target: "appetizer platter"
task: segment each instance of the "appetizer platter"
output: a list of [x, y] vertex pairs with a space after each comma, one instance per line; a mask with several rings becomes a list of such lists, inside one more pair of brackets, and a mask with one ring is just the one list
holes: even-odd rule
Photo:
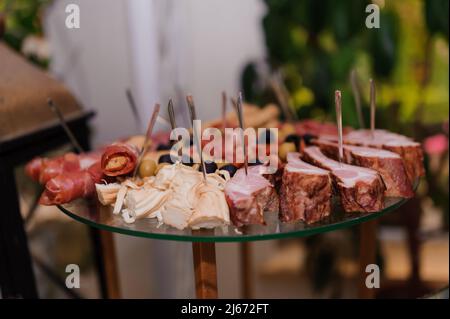
[[[160, 105], [156, 104], [145, 135], [124, 138], [90, 152], [68, 153], [55, 158], [35, 158], [26, 165], [26, 174], [45, 187], [39, 202], [43, 205], [56, 205], [66, 214], [82, 222], [101, 229], [144, 237], [192, 241], [245, 241], [308, 235], [350, 226], [378, 217], [397, 208], [414, 195], [420, 177], [424, 175], [422, 148], [420, 144], [405, 136], [375, 128], [375, 99], [371, 99], [371, 129], [354, 129], [342, 126], [341, 91], [335, 91], [337, 125], [310, 120], [298, 120], [282, 123], [278, 121], [279, 110], [274, 104], [261, 108], [243, 103], [241, 93], [232, 102], [235, 110], [226, 113], [227, 97], [223, 95], [221, 119], [190, 128], [190, 142], [182, 144], [188, 151], [183, 153], [174, 147], [178, 140], [171, 138], [171, 131], [152, 132], [159, 117]], [[230, 160], [226, 153], [230, 150], [221, 150], [219, 155], [203, 154], [207, 143], [199, 138], [206, 128], [217, 128], [227, 136], [227, 128], [240, 128], [241, 132], [248, 127], [268, 129], [255, 145], [251, 146], [242, 134], [235, 139]], [[269, 163], [260, 161], [258, 155], [270, 148], [277, 150], [275, 170], [269, 171]], [[172, 131], [177, 128], [173, 103], [169, 100], [168, 109]], [[192, 123], [197, 120], [193, 98], [188, 96], [187, 101]], [[238, 151], [244, 153], [244, 162], [236, 161]]]

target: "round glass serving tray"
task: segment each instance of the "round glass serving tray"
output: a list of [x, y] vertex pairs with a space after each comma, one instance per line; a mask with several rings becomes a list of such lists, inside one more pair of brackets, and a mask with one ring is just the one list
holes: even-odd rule
[[373, 213], [345, 213], [334, 201], [333, 210], [330, 216], [319, 222], [308, 225], [300, 221], [287, 223], [279, 221], [277, 212], [265, 212], [265, 219], [268, 225], [251, 225], [238, 228], [230, 225], [212, 229], [190, 230], [192, 229], [179, 230], [166, 225], [159, 225], [156, 218], [150, 219], [146, 218], [137, 220], [131, 224], [127, 224], [120, 215], [112, 215], [112, 207], [99, 205], [96, 201], [80, 200], [74, 201], [68, 204], [58, 206], [61, 211], [74, 219], [91, 226], [104, 230], [128, 235], [158, 239], [197, 242], [233, 242], [278, 239], [290, 237], [301, 237], [345, 228], [377, 218], [387, 213], [395, 211], [409, 199], [391, 198], [386, 198], [384, 210]]

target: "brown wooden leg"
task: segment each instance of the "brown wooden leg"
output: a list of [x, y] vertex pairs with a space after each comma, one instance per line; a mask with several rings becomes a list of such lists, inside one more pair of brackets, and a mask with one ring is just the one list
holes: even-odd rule
[[359, 264], [359, 288], [358, 292], [359, 298], [370, 299], [375, 298], [376, 288], [371, 289], [367, 288], [365, 282], [368, 274], [365, 270], [367, 265], [376, 263], [376, 240], [377, 220], [371, 220], [373, 221], [366, 222], [360, 225], [359, 229], [360, 231], [360, 241]]
[[197, 298], [202, 299], [210, 299], [218, 297], [217, 286], [217, 275], [216, 264], [215, 247], [215, 243], [192, 243], [193, 250], [194, 268], [195, 282], [196, 290], [196, 294]]
[[241, 264], [241, 280], [242, 284], [241, 288], [242, 292], [242, 298], [247, 299], [252, 299], [252, 275], [251, 268], [252, 270], [251, 253], [251, 242], [240, 242]]
[[109, 232], [96, 229], [92, 229], [92, 235], [94, 242], [94, 246], [98, 267], [100, 283], [102, 293], [102, 297], [110, 299], [119, 299], [121, 297], [117, 263], [113, 234]]
[[2, 207], [0, 213], [0, 290], [1, 298], [38, 298], [38, 296], [26, 232], [23, 224], [13, 168], [8, 166], [2, 160], [0, 155], [0, 200], [2, 200]]

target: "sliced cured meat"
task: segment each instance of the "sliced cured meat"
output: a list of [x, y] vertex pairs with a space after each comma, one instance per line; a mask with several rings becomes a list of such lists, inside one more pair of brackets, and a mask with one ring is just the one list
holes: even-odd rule
[[384, 192], [386, 188], [378, 172], [371, 169], [345, 164], [332, 160], [324, 155], [317, 146], [312, 146], [305, 148], [302, 158], [306, 161], [314, 165], [330, 171], [336, 189], [340, 196], [341, 204], [343, 208], [346, 212], [375, 212], [384, 209]]
[[25, 172], [28, 177], [37, 182], [39, 181], [39, 177], [41, 172], [41, 170], [44, 164], [44, 158], [40, 157], [36, 157], [26, 164], [25, 168]]
[[389, 150], [400, 155], [402, 157], [409, 180], [414, 183], [418, 177], [424, 176], [425, 172], [423, 164], [423, 151], [420, 144], [405, 136], [384, 130], [375, 130], [373, 136], [370, 130], [356, 130], [347, 134], [344, 138], [344, 142], [348, 144], [365, 146]]
[[100, 183], [103, 178], [100, 162], [96, 162], [89, 167], [88, 169], [80, 171], [68, 172], [57, 176], [51, 179], [46, 183], [44, 191], [40, 198], [39, 203], [43, 205], [57, 205], [66, 203], [79, 198], [87, 198], [96, 194], [95, 184]]
[[[338, 132], [337, 127], [334, 123], [328, 122], [320, 122], [316, 120], [306, 119], [307, 120], [302, 120], [295, 123], [295, 127], [297, 135], [304, 135], [308, 134], [314, 136], [324, 135], [326, 134], [334, 136], [337, 136]], [[343, 129], [344, 134], [351, 131], [351, 128], [345, 126]]]
[[278, 196], [273, 186], [266, 178], [262, 176], [265, 170], [258, 166], [249, 167], [247, 175], [244, 168], [239, 169], [233, 177], [225, 184], [225, 194], [228, 205], [230, 209], [230, 218], [233, 224], [238, 227], [250, 224], [265, 224], [264, 217], [264, 211], [276, 211], [278, 208]]
[[101, 167], [104, 174], [108, 176], [119, 176], [126, 175], [132, 172], [135, 168], [138, 159], [139, 153], [139, 149], [135, 145], [127, 143], [114, 143], [106, 148], [102, 155], [101, 162]]
[[95, 162], [99, 161], [101, 154], [98, 152], [85, 153], [78, 155], [71, 152], [54, 158], [43, 158], [39, 157], [35, 158], [28, 163], [25, 168], [25, 171], [28, 176], [41, 184], [45, 184], [48, 180], [61, 174], [70, 172], [79, 171], [87, 168]]
[[280, 219], [285, 222], [301, 220], [309, 224], [319, 221], [329, 215], [331, 211], [331, 207], [332, 185], [330, 175], [328, 171], [309, 164], [300, 159], [300, 153], [288, 153], [287, 158], [288, 162], [284, 168], [280, 191]]
[[[373, 169], [377, 171], [381, 176], [386, 186], [385, 196], [394, 197], [410, 198], [414, 196], [412, 185], [409, 179], [401, 156], [396, 153], [390, 151], [372, 148], [349, 145], [343, 145], [344, 155], [344, 160], [346, 163]], [[337, 143], [334, 143], [327, 140], [318, 139], [313, 141], [313, 144], [317, 145], [323, 153], [327, 156], [337, 160], [339, 155], [339, 148]]]

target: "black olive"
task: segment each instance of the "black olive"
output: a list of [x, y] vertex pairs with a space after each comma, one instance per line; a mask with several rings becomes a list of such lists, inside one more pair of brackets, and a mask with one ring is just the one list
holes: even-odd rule
[[[213, 162], [207, 162], [203, 163], [205, 164], [205, 169], [207, 174], [214, 173], [217, 169], [217, 164]], [[202, 169], [201, 165], [200, 164], [199, 171], [203, 170]]]
[[172, 146], [173, 145], [167, 144], [159, 144], [157, 148], [157, 151], [168, 150], [170, 150]]
[[166, 163], [173, 164], [170, 154], [164, 154], [159, 157], [158, 164], [161, 163]]
[[303, 135], [303, 139], [306, 145], [308, 146], [312, 145], [312, 140], [316, 138], [317, 137], [308, 133]]
[[285, 142], [290, 143], [294, 143], [298, 150], [298, 148], [300, 144], [301, 137], [299, 135], [295, 134], [290, 134], [285, 138]]
[[222, 166], [220, 170], [224, 170], [228, 172], [229, 172], [231, 178], [232, 177], [233, 177], [237, 170], [237, 167], [232, 164], [228, 164], [226, 165]]

